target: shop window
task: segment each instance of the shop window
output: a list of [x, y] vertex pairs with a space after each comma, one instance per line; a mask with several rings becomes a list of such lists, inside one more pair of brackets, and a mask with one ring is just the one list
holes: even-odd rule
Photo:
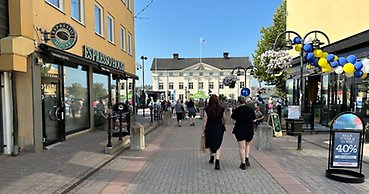
[[84, 17], [83, 0], [71, 0], [71, 14], [72, 18], [82, 23], [85, 22], [83, 21]]
[[100, 35], [103, 36], [103, 9], [100, 5], [96, 4], [95, 3], [94, 12], [94, 16], [95, 28], [95, 32]]
[[293, 103], [293, 79], [290, 79], [286, 81], [286, 104], [288, 105], [292, 105]]
[[106, 75], [94, 73], [93, 76], [93, 82], [94, 80], [92, 91], [93, 89], [94, 99], [93, 103], [94, 111], [94, 125], [97, 126], [103, 125], [106, 121], [102, 114], [105, 114], [108, 107], [108, 101], [109, 103], [108, 94], [108, 76]]
[[80, 131], [80, 130], [89, 128], [90, 124], [89, 121], [90, 115], [89, 111], [88, 84], [88, 75], [86, 70], [79, 65], [78, 68], [68, 67], [64, 67], [64, 77], [65, 79], [64, 84], [64, 88], [65, 108], [66, 106], [65, 115], [66, 113], [65, 120], [65, 129], [67, 134], [76, 131]]
[[107, 40], [112, 43], [114, 43], [114, 18], [110, 15], [108, 13], [107, 20]]
[[120, 47], [122, 50], [126, 50], [126, 42], [125, 40], [126, 36], [126, 32], [125, 28], [121, 26], [120, 29]]
[[64, 0], [46, 0], [46, 2], [57, 8], [62, 11], [64, 10], [64, 5], [63, 7], [64, 3]]

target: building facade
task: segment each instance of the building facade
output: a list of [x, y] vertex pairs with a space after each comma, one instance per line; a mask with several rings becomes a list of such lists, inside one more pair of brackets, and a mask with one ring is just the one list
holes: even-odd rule
[[[349, 2], [329, 0], [323, 1], [313, 0], [308, 3], [302, 0], [287, 0], [286, 23], [287, 30], [296, 31], [302, 38], [311, 31], [318, 30], [326, 34], [327, 38], [321, 34], [317, 34], [317, 38], [325, 44], [320, 48], [324, 51], [339, 57], [346, 57], [350, 55], [354, 55], [360, 60], [369, 57], [368, 50], [369, 25], [365, 22], [365, 18], [369, 17], [369, 13], [365, 12], [359, 11], [354, 14], [337, 14], [344, 10], [358, 10], [362, 7], [368, 6], [369, 2], [364, 0], [356, 0]], [[368, 123], [369, 113], [368, 101], [369, 97], [367, 79], [351, 77], [347, 77], [343, 74], [339, 75], [333, 71], [324, 73], [311, 67], [304, 60], [302, 80], [303, 86], [302, 92], [303, 100], [302, 112], [307, 122], [311, 123], [318, 122], [324, 125], [328, 126], [330, 121], [338, 114], [343, 111], [354, 111], [363, 117]], [[293, 67], [290, 72], [293, 77], [287, 81], [287, 90], [288, 102], [291, 104], [298, 104], [299, 99], [301, 75], [300, 70], [300, 59], [297, 52], [292, 52], [295, 56]], [[319, 4], [322, 7], [328, 7], [323, 11], [315, 6]], [[306, 10], [309, 10], [309, 14], [306, 14]], [[312, 39], [316, 38], [313, 35]]]
[[[37, 152], [54, 143], [63, 141], [73, 134], [93, 129], [104, 122], [99, 114], [114, 103], [121, 100], [118, 93], [121, 83], [132, 83], [134, 88], [134, 80], [138, 78], [135, 74], [134, 17], [133, 0], [36, 0], [32, 1], [16, 0], [8, 1], [0, 0], [1, 13], [0, 20], [2, 24], [6, 24], [7, 28], [0, 28], [0, 46], [1, 50], [0, 59], [1, 85], [1, 125], [0, 131], [2, 152], [6, 154], [18, 154], [18, 151], [24, 151]], [[130, 92], [127, 86], [126, 93]]]
[[252, 65], [248, 57], [230, 57], [229, 53], [225, 52], [222, 57], [206, 58], [181, 58], [176, 52], [172, 58], [154, 58], [151, 66], [153, 89], [155, 91], [161, 91], [165, 93], [165, 99], [170, 100], [185, 100], [189, 99], [189, 96], [198, 92], [202, 91], [206, 94], [212, 93], [210, 94], [223, 95], [230, 99], [236, 99], [240, 94], [240, 90], [245, 87], [250, 88], [251, 71], [241, 70], [235, 88], [230, 88], [224, 85], [222, 80], [225, 76], [230, 75], [232, 72], [236, 75], [237, 70], [233, 70], [239, 66], [245, 69], [251, 67]]

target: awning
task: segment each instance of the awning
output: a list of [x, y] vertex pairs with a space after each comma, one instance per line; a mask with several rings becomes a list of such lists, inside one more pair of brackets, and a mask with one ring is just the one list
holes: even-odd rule
[[122, 76], [123, 80], [124, 79], [130, 78], [138, 80], [138, 76], [134, 74], [127, 72], [104, 66], [103, 66], [96, 62], [89, 60], [77, 55], [52, 47], [46, 44], [40, 44], [39, 47], [43, 52], [52, 58], [56, 58], [54, 59], [69, 61], [73, 63], [80, 64], [85, 64], [94, 68], [98, 68], [99, 70], [111, 73], [117, 75]]

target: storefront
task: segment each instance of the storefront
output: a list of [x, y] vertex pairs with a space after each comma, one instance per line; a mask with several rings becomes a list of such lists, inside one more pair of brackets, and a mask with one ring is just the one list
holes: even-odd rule
[[[21, 152], [39, 152], [51, 145], [69, 138], [73, 134], [100, 128], [106, 130], [102, 113], [116, 102], [129, 92], [133, 93], [135, 82], [138, 78], [135, 74], [134, 16], [130, 6], [119, 0], [114, 1], [102, 0], [98, 2], [93, 0], [76, 1], [72, 3], [67, 1], [29, 1], [14, 0], [10, 1], [0, 1], [0, 82], [1, 86], [0, 95], [0, 153], [17, 155]], [[124, 91], [120, 87], [121, 83], [130, 84], [131, 88]]]
[[[101, 114], [121, 98], [112, 92], [120, 88], [120, 80], [131, 79], [133, 84], [138, 77], [125, 72], [123, 63], [116, 60], [96, 50], [85, 45], [80, 49], [84, 49], [83, 56], [78, 56], [44, 44], [39, 45], [40, 51], [38, 54], [42, 63], [40, 64], [41, 90], [41, 94], [43, 137], [43, 145], [46, 146], [64, 140], [70, 134], [100, 126], [103, 127], [105, 120]], [[115, 85], [111, 84], [115, 80]]]
[[[341, 112], [346, 111], [352, 111], [362, 116], [365, 122], [369, 122], [369, 82], [368, 78], [365, 79], [353, 77], [348, 77], [343, 74], [338, 74], [334, 72], [328, 73], [324, 73], [306, 68], [306, 64], [304, 64], [303, 73], [304, 88], [302, 114], [306, 123], [319, 123], [326, 126], [329, 126], [330, 121]], [[369, 31], [365, 31], [342, 40], [326, 46], [321, 49], [324, 51], [342, 57], [346, 57], [350, 55], [354, 55], [361, 60], [369, 57]], [[294, 67], [291, 72], [296, 75], [294, 77], [286, 81], [287, 89], [287, 97], [290, 104], [298, 104], [299, 92], [299, 87], [300, 74], [298, 73], [299, 63], [299, 59], [295, 58], [294, 63]]]

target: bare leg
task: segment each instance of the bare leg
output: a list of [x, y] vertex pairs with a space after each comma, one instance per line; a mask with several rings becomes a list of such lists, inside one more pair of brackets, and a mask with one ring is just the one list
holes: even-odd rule
[[218, 161], [220, 158], [220, 151], [221, 153], [220, 148], [216, 151], [215, 156], [215, 157]]
[[249, 158], [250, 148], [250, 142], [245, 142], [245, 155], [248, 159]]
[[246, 166], [250, 166], [249, 158], [250, 150], [250, 142], [246, 142], [245, 145], [246, 145], [245, 148], [246, 157], [245, 162], [246, 160], [245, 164], [246, 162]]
[[239, 143], [239, 153], [241, 161], [241, 163], [245, 163], [246, 146], [245, 143], [246, 145], [245, 141], [241, 141], [237, 142]]

